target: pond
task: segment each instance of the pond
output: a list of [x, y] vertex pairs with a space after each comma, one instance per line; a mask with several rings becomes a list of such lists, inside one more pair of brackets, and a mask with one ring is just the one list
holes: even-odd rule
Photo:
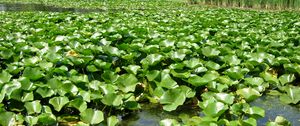
[[251, 103], [251, 105], [260, 107], [264, 109], [266, 114], [265, 118], [257, 120], [259, 125], [265, 124], [269, 120], [273, 120], [277, 117], [275, 116], [282, 116], [284, 117], [291, 122], [293, 126], [300, 126], [300, 108], [282, 103], [277, 96], [263, 96]]
[[[15, 3], [0, 3], [0, 11], [34, 11], [38, 11], [55, 12], [78, 12], [82, 13], [97, 12], [101, 12], [108, 11], [105, 9], [95, 9], [77, 8], [66, 8], [62, 7], [50, 6], [42, 4], [35, 4], [27, 3], [29, 4]], [[121, 10], [125, 10], [123, 9], [111, 9], [110, 10], [114, 11]]]
[[[161, 108], [160, 110], [158, 105], [143, 105], [142, 110], [135, 112], [125, 116], [119, 116], [121, 121], [122, 122], [120, 122], [122, 126], [159, 126], [159, 121], [163, 119], [169, 118], [179, 120], [179, 115], [182, 114], [187, 114], [191, 116], [203, 116], [203, 112], [202, 114], [200, 110], [201, 109], [185, 107], [181, 108], [180, 109], [173, 112], [169, 112], [163, 111]], [[262, 96], [250, 104], [253, 106], [257, 106], [262, 108], [265, 109], [265, 114], [266, 114], [264, 118], [258, 120], [257, 124], [260, 126], [264, 125], [270, 120], [275, 120], [276, 116], [282, 116], [289, 120], [292, 124], [294, 126], [300, 126], [300, 109], [296, 107], [289, 105], [284, 104], [280, 102], [279, 98], [275, 96]]]

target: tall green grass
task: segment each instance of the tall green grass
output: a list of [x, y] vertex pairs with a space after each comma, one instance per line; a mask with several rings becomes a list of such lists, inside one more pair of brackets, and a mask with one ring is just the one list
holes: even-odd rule
[[299, 9], [300, 7], [300, 0], [188, 0], [188, 2], [194, 1], [198, 1], [196, 2], [199, 3], [210, 5], [225, 6], [234, 7], [251, 8], [255, 8], [272, 9]]

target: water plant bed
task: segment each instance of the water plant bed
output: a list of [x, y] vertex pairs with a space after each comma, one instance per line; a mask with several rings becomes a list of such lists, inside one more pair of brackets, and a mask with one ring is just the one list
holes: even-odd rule
[[[0, 12], [0, 125], [59, 125], [66, 125], [70, 122], [75, 125], [106, 125], [111, 126], [118, 125], [160, 125], [167, 126], [172, 125], [211, 125], [246, 126], [265, 125], [270, 126], [298, 124], [295, 118], [285, 117], [287, 115], [274, 112], [274, 116], [267, 120], [261, 121], [267, 117], [270, 110], [254, 102], [269, 95], [276, 95], [282, 105], [293, 106], [293, 109], [299, 109], [300, 93], [299, 81], [300, 69], [300, 14], [291, 12], [263, 12], [227, 9], [183, 9], [173, 10], [165, 9], [151, 10], [139, 10], [93, 13], [85, 13], [25, 12]], [[152, 110], [161, 114], [156, 117], [148, 113]], [[142, 124], [135, 122], [141, 114]], [[156, 105], [148, 108], [144, 104]], [[159, 119], [155, 121], [150, 118]]]

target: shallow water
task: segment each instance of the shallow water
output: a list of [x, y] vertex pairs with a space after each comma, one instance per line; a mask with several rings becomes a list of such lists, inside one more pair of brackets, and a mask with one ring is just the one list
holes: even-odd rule
[[274, 121], [277, 115], [278, 117], [279, 115], [284, 117], [291, 122], [293, 126], [300, 126], [300, 108], [298, 108], [294, 106], [284, 104], [280, 102], [279, 97], [275, 96], [263, 96], [251, 103], [252, 106], [257, 106], [263, 108], [265, 111], [265, 118], [261, 119], [258, 120], [258, 125], [263, 125], [270, 120]]
[[[205, 116], [201, 112], [199, 108], [194, 108], [188, 107], [182, 108], [173, 112], [167, 112], [163, 111], [160, 107], [156, 105], [146, 104], [147, 105], [142, 105], [142, 110], [135, 112], [125, 116], [119, 116], [119, 117], [121, 121], [121, 126], [159, 126], [159, 122], [160, 120], [168, 118], [180, 120], [178, 116], [181, 114], [187, 114], [191, 116]], [[253, 106], [257, 106], [262, 108], [265, 109], [265, 117], [258, 120], [257, 122], [258, 126], [263, 126], [270, 120], [274, 121], [277, 115], [278, 116], [282, 116], [289, 120], [292, 124], [294, 126], [300, 126], [300, 108], [298, 108], [294, 106], [288, 105], [281, 103], [278, 97], [272, 96], [262, 96], [250, 104]]]
[[[28, 11], [39, 11], [56, 12], [78, 12], [82, 13], [95, 12], [100, 12], [107, 11], [104, 9], [93, 9], [75, 8], [66, 8], [62, 7], [50, 6], [42, 4], [30, 4], [12, 3], [0, 3], [0, 11], [23, 11], [21, 12]], [[124, 10], [122, 9], [111, 9], [109, 10], [115, 11], [120, 10]]]
[[120, 125], [123, 126], [159, 126], [159, 122], [164, 119], [169, 118], [179, 120], [179, 115], [182, 114], [187, 114], [191, 116], [195, 116], [200, 115], [200, 109], [198, 108], [194, 108], [190, 106], [181, 107], [177, 110], [172, 112], [167, 112], [162, 110], [161, 106], [152, 104], [146, 104], [142, 105], [142, 110], [135, 112], [125, 116], [119, 116], [120, 120], [121, 120]]

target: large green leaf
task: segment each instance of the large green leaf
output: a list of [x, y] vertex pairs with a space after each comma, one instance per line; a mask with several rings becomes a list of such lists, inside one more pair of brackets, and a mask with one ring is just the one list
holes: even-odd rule
[[15, 114], [12, 112], [0, 112], [0, 124], [3, 126], [15, 126], [16, 125]]
[[235, 97], [231, 94], [223, 93], [216, 93], [215, 96], [216, 99], [226, 104], [233, 104], [234, 100]]
[[242, 68], [239, 66], [234, 66], [236, 67], [232, 67], [226, 70], [225, 73], [230, 77], [234, 79], [240, 79], [244, 78], [245, 74], [249, 72], [250, 70], [246, 68]]
[[3, 84], [9, 82], [12, 76], [13, 75], [11, 75], [7, 72], [6, 71], [2, 71], [2, 73], [0, 75], [0, 84]]
[[54, 108], [55, 110], [59, 112], [65, 105], [69, 103], [69, 101], [68, 97], [54, 97], [50, 99], [49, 102]]
[[77, 99], [73, 99], [73, 100], [69, 102], [68, 106], [76, 108], [78, 111], [82, 112], [87, 109], [87, 103], [81, 98], [75, 98]]
[[183, 62], [186, 66], [187, 67], [193, 69], [197, 67], [204, 65], [203, 64], [200, 59], [196, 58], [191, 58], [193, 59], [183, 61]]
[[107, 126], [115, 126], [119, 123], [119, 119], [115, 116], [111, 116], [107, 118]]
[[157, 83], [157, 86], [159, 86], [170, 89], [173, 88], [178, 87], [177, 82], [173, 80], [171, 76], [170, 76], [168, 72], [164, 71], [162, 71], [161, 74], [161, 81]]
[[176, 109], [179, 105], [183, 105], [184, 102], [186, 98], [185, 94], [186, 93], [181, 90], [182, 89], [177, 88], [175, 89], [170, 89], [163, 94], [160, 98], [160, 103], [164, 105], [163, 108], [164, 110], [168, 111], [172, 111]]
[[293, 82], [296, 78], [294, 74], [285, 74], [279, 77], [280, 84], [281, 83], [282, 85], [286, 85], [285, 84]]
[[279, 82], [276, 75], [272, 74], [268, 72], [264, 72], [260, 73], [260, 75], [263, 79], [264, 77], [264, 80], [272, 84], [278, 84]]
[[235, 55], [227, 55], [222, 58], [223, 61], [231, 66], [238, 65], [242, 62], [240, 61], [242, 60], [238, 59], [239, 58]]
[[44, 75], [44, 73], [38, 68], [36, 68], [26, 67], [23, 73], [23, 76], [29, 78], [31, 80], [37, 80], [43, 77]]
[[205, 85], [214, 80], [218, 78], [219, 76], [219, 74], [218, 73], [214, 71], [209, 71], [211, 72], [207, 72], [203, 77], [200, 77], [196, 75], [191, 76], [188, 80], [188, 83], [192, 84], [192, 85], [197, 87], [200, 86]]
[[38, 118], [38, 125], [55, 125], [57, 122], [56, 118], [53, 114], [49, 113], [43, 113], [39, 115]]
[[162, 126], [180, 126], [180, 124], [177, 120], [173, 119], [164, 119], [160, 121], [159, 125]]
[[280, 99], [283, 103], [290, 104], [296, 104], [300, 101], [300, 97], [299, 92], [300, 94], [300, 89], [299, 87], [289, 86], [291, 87], [286, 87], [285, 90], [286, 94], [284, 94], [280, 95]]
[[258, 77], [255, 77], [251, 78], [246, 78], [244, 79], [246, 84], [253, 86], [259, 86], [263, 84], [264, 80], [262, 78]]
[[265, 116], [265, 110], [261, 108], [255, 106], [250, 108], [245, 112], [250, 115], [251, 115], [251, 117], [257, 118], [261, 118]]
[[93, 124], [91, 125], [96, 124], [97, 124], [101, 123], [104, 119], [104, 115], [102, 111], [96, 110], [94, 110], [90, 108], [89, 108], [84, 111], [80, 113], [81, 120], [86, 123]]
[[162, 55], [158, 54], [151, 54], [149, 55], [145, 58], [141, 60], [141, 64], [143, 64], [143, 66], [152, 66], [157, 64], [161, 61], [162, 61], [164, 57]]
[[114, 93], [115, 92], [111, 92], [111, 93], [106, 94], [101, 101], [102, 101], [103, 104], [110, 106], [119, 106], [123, 103], [122, 98], [123, 97], [119, 95]]
[[31, 115], [29, 114], [40, 113], [42, 109], [42, 104], [41, 106], [40, 101], [36, 100], [37, 101], [27, 102], [26, 102], [24, 106], [25, 106], [26, 109], [28, 114]]
[[240, 89], [236, 91], [236, 93], [244, 98], [245, 98], [245, 100], [249, 102], [254, 100], [260, 96], [262, 95], [256, 90], [252, 88], [242, 88], [244, 89]]
[[208, 46], [201, 49], [203, 55], [208, 57], [217, 56], [220, 54], [220, 51], [214, 48], [212, 48]]
[[120, 76], [117, 81], [117, 85], [119, 89], [126, 93], [128, 92], [132, 92], [135, 91], [135, 88], [138, 82], [137, 77], [136, 79], [135, 75], [131, 74], [124, 74]]
[[214, 117], [218, 117], [222, 115], [228, 108], [228, 106], [221, 102], [213, 102], [211, 103], [210, 103], [206, 106], [208, 107], [205, 107], [203, 111], [206, 116]]

